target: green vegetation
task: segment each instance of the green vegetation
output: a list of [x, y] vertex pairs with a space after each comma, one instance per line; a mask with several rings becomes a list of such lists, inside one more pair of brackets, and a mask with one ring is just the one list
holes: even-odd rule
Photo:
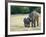
[[11, 14], [25, 14], [30, 13], [34, 10], [35, 10], [40, 13], [41, 11], [41, 7], [29, 6], [30, 7], [25, 6], [27, 7], [23, 6], [11, 6]]

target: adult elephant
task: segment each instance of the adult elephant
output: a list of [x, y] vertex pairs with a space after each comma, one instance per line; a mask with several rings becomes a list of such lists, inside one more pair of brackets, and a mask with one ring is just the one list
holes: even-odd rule
[[39, 18], [40, 14], [37, 12], [36, 11], [32, 11], [29, 15], [30, 19], [32, 19], [32, 27], [36, 27], [36, 20], [37, 22], [37, 26], [39, 26]]

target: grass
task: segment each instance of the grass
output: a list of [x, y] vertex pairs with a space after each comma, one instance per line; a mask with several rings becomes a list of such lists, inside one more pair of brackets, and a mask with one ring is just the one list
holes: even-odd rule
[[[28, 14], [24, 15], [11, 15], [10, 18], [10, 31], [25, 31], [24, 22], [23, 24], [23, 19], [26, 17], [28, 17]], [[34, 28], [30, 27], [30, 30], [28, 31], [35, 30], [40, 30], [40, 26]], [[31, 26], [31, 24], [29, 25]]]

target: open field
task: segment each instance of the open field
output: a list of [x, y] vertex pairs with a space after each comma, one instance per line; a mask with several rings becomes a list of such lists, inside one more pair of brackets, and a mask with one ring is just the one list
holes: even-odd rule
[[[28, 17], [28, 14], [22, 14], [24, 15], [19, 14], [21, 15], [11, 15], [10, 18], [10, 31], [25, 31], [24, 22], [23, 24], [23, 19], [26, 17]], [[41, 19], [40, 21], [41, 18], [39, 16], [39, 26], [34, 28], [31, 27], [31, 22], [30, 25], [29, 31], [34, 30], [40, 30], [40, 23]]]

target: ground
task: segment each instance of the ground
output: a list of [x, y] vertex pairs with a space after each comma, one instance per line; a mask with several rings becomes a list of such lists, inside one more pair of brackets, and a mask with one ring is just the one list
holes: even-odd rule
[[[28, 17], [28, 14], [22, 14], [24, 15], [18, 14], [20, 15], [15, 14], [17, 15], [11, 15], [10, 18], [10, 31], [25, 31], [26, 28], [24, 26], [23, 19], [26, 17]], [[30, 25], [29, 31], [34, 30], [40, 30], [40, 26], [41, 28], [40, 23], [41, 19], [40, 21], [41, 17], [39, 17], [39, 26], [37, 28], [37, 26], [34, 28], [31, 27], [31, 22]], [[26, 29], [26, 31], [27, 31], [27, 30]]]

